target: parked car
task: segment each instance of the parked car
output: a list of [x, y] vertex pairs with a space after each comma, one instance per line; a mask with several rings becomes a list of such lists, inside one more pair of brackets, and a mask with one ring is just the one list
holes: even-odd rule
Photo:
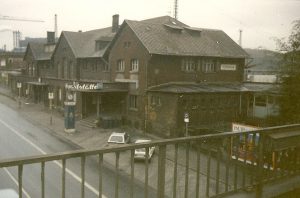
[[124, 132], [113, 132], [110, 136], [108, 140], [108, 143], [121, 144], [126, 144], [130, 142], [130, 137], [128, 133]]
[[0, 197], [3, 198], [18, 198], [19, 196], [17, 192], [13, 189], [0, 189]]
[[[135, 149], [134, 155], [134, 159], [137, 160], [145, 160], [146, 158], [146, 149], [144, 148], [138, 148], [140, 149]], [[149, 161], [151, 161], [151, 157], [153, 156], [155, 149], [154, 145], [153, 147], [149, 147], [149, 153], [148, 157]], [[152, 140], [142, 139], [138, 139], [134, 142], [137, 143], [142, 143], [149, 142]]]

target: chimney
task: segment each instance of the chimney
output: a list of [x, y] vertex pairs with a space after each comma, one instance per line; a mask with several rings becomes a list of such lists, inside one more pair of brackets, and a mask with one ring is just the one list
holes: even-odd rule
[[119, 16], [120, 15], [116, 14], [112, 16], [113, 20], [112, 21], [112, 31], [113, 33], [117, 32], [117, 31], [119, 27]]
[[47, 31], [47, 44], [54, 44], [55, 42], [55, 32]]

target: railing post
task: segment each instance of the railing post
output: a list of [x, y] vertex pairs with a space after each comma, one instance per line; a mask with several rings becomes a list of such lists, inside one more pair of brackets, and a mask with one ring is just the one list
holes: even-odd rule
[[177, 192], [177, 169], [178, 153], [178, 143], [176, 143], [175, 146], [174, 161], [174, 171], [173, 178], [174, 176], [173, 183], [173, 198], [176, 198]]
[[65, 189], [66, 185], [65, 186], [66, 176], [66, 159], [62, 159], [62, 189], [61, 193], [62, 193], [61, 197], [64, 198], [65, 198], [65, 191], [66, 193]]
[[130, 198], [133, 198], [134, 190], [134, 154], [135, 150], [133, 148], [131, 151], [131, 174], [130, 189]]
[[19, 193], [19, 198], [22, 198], [23, 193], [22, 190], [23, 189], [22, 184], [23, 169], [23, 165], [19, 165], [18, 168], [18, 179]]
[[44, 198], [45, 196], [45, 162], [41, 162], [41, 198]]
[[118, 152], [114, 153], [116, 154], [116, 158], [115, 171], [115, 198], [118, 198], [119, 196], [119, 161], [120, 153]]
[[258, 147], [258, 159], [257, 168], [256, 183], [256, 198], [260, 198], [262, 197], [263, 181], [264, 157], [264, 138], [265, 138], [263, 134], [261, 133], [260, 132]]
[[145, 187], [144, 191], [145, 190], [144, 194], [145, 192], [145, 196], [143, 197], [148, 198], [148, 177], [149, 161], [149, 147], [148, 147], [146, 148], [145, 149], [146, 153], [145, 166], [145, 186], [144, 189]]
[[85, 163], [86, 159], [85, 156], [82, 156], [81, 159], [81, 197], [84, 198], [85, 196]]
[[159, 146], [158, 164], [158, 175], [157, 190], [158, 194], [157, 195], [158, 198], [164, 198], [165, 190], [165, 171], [166, 153], [166, 145], [162, 145], [164, 146]]
[[102, 196], [102, 180], [103, 164], [103, 154], [99, 154], [98, 158], [99, 158], [98, 166], [99, 182], [99, 198], [103, 197]]
[[184, 194], [185, 196], [183, 197], [188, 198], [188, 194], [189, 182], [188, 183], [189, 179], [189, 155], [190, 145], [189, 141], [186, 145], [186, 161], [185, 176], [185, 187]]

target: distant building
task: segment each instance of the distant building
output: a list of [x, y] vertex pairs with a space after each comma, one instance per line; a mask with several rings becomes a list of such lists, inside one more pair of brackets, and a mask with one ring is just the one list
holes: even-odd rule
[[[124, 20], [107, 53], [110, 67], [112, 81], [117, 82], [129, 83], [128, 100], [126, 111], [126, 124], [140, 130], [144, 130], [150, 133], [156, 133], [163, 136], [182, 136], [185, 125], [183, 121], [184, 113], [190, 113], [191, 126], [200, 128], [217, 126], [222, 129], [225, 122], [229, 123], [242, 116], [241, 104], [241, 86], [243, 79], [245, 60], [248, 54], [221, 30], [205, 29], [191, 27], [169, 16], [165, 16], [141, 21]], [[224, 112], [227, 107], [231, 109], [224, 117]], [[215, 108], [218, 104], [221, 108]], [[184, 82], [182, 86], [179, 82]], [[205, 107], [205, 111], [201, 108]]]
[[1, 72], [0, 80], [2, 84], [8, 85], [8, 75], [10, 74], [14, 74], [16, 75], [21, 74], [23, 69], [24, 69], [25, 63], [23, 60], [24, 53], [22, 52], [17, 52], [1, 51], [0, 54], [0, 74]]
[[[148, 133], [155, 133], [165, 137], [185, 136], [186, 118], [188, 115], [188, 132], [203, 131], [207, 129], [223, 130], [230, 130], [232, 122], [246, 121], [250, 117], [264, 118], [276, 113], [275, 97], [278, 93], [275, 85], [267, 85], [244, 82], [245, 61], [250, 56], [222, 30], [206, 29], [191, 27], [169, 16], [165, 16], [139, 21], [125, 20], [119, 28], [119, 16], [114, 14], [111, 27], [82, 32], [75, 32], [63, 31], [57, 42], [50, 38], [45, 43], [28, 43], [24, 58], [26, 65], [24, 75], [16, 76], [12, 84], [12, 89], [16, 88], [16, 82], [23, 82], [22, 94], [30, 97], [36, 102], [43, 102], [48, 105], [48, 92], [54, 92], [53, 103], [56, 109], [63, 109], [65, 100], [76, 100], [76, 118], [94, 118], [102, 121], [100, 126], [105, 128], [123, 124]], [[264, 101], [264, 94], [268, 95]]]
[[280, 77], [281, 67], [280, 65], [283, 57], [282, 54], [281, 54], [277, 52], [264, 49], [245, 49], [245, 50], [249, 55], [250, 60], [247, 65], [246, 63], [245, 74], [245, 81], [248, 82], [272, 83], [276, 83], [280, 81]]

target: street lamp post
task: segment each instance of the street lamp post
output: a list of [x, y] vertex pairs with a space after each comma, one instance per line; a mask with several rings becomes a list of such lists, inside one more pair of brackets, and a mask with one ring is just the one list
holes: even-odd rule
[[49, 92], [48, 95], [49, 101], [50, 115], [50, 124], [51, 126], [53, 121], [52, 120], [52, 100], [54, 99], [54, 95], [53, 92]]
[[184, 113], [184, 117], [185, 127], [185, 135], [187, 138], [188, 134], [188, 128], [189, 118], [189, 114], [188, 113]]
[[21, 82], [17, 82], [17, 87], [19, 92], [18, 97], [18, 108], [21, 108], [21, 97], [20, 99], [21, 95], [21, 91], [22, 83]]

